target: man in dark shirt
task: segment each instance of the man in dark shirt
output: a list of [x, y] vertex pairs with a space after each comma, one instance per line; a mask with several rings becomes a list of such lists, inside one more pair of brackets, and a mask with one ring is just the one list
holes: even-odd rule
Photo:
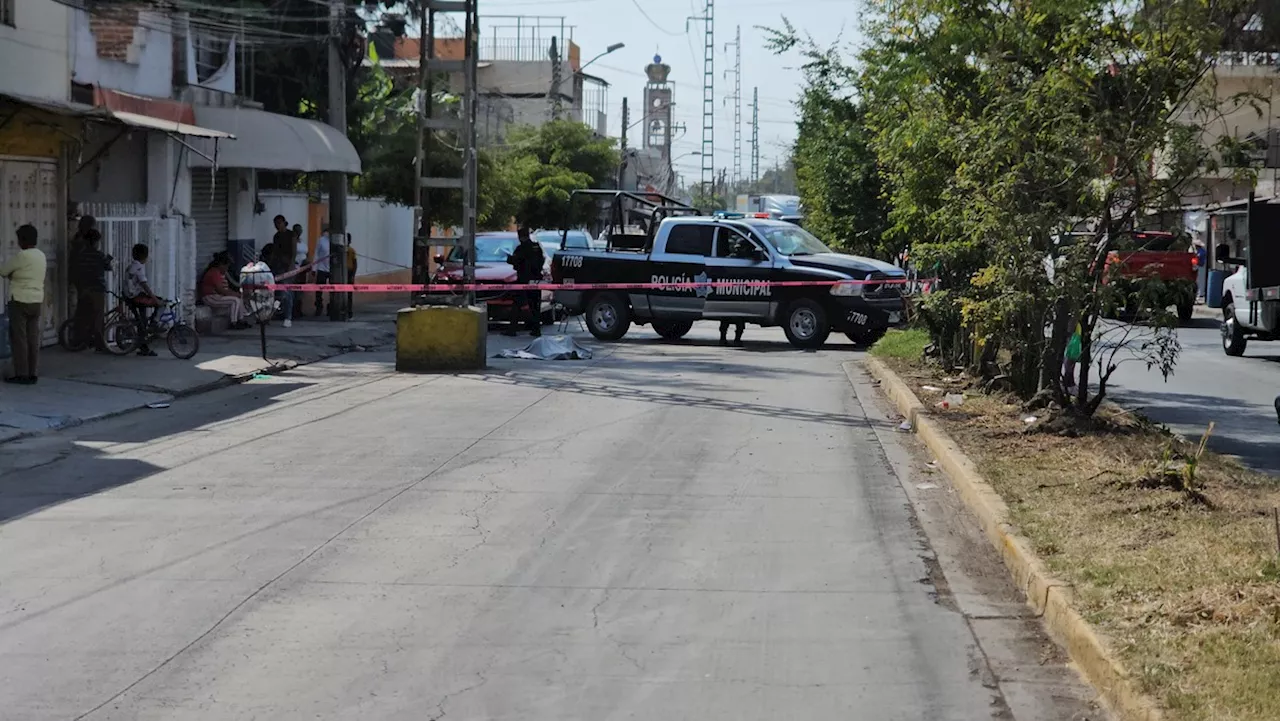
[[[515, 269], [518, 284], [527, 284], [542, 280], [545, 260], [541, 245], [533, 240], [528, 226], [522, 225], [518, 231], [520, 243], [508, 259], [509, 264]], [[506, 335], [513, 336], [517, 334], [523, 308], [527, 307], [529, 314], [528, 327], [532, 336], [537, 337], [541, 335], [541, 290], [534, 286], [531, 290], [514, 292], [511, 323]]]
[[[264, 260], [276, 277], [293, 269], [295, 261], [297, 238], [288, 225], [287, 220], [283, 215], [276, 215], [273, 222], [276, 232], [269, 247], [270, 251], [264, 254]], [[294, 314], [294, 294], [290, 291], [277, 291], [275, 297], [283, 311], [285, 327], [291, 327]], [[296, 278], [290, 278], [286, 282], [302, 282]]]
[[98, 249], [102, 234], [95, 228], [87, 228], [77, 233], [81, 248], [74, 259], [71, 277], [77, 291], [76, 322], [79, 333], [85, 333], [96, 349], [105, 350], [103, 335], [106, 283], [105, 274], [111, 268], [112, 260]]

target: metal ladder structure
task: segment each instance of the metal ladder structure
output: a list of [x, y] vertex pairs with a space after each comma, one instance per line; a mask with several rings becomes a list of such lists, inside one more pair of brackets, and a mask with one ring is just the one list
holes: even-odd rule
[[725, 44], [726, 52], [729, 47], [735, 48], [735, 60], [734, 67], [730, 70], [725, 71], [726, 76], [731, 72], [734, 76], [734, 93], [725, 101], [733, 104], [734, 117], [733, 134], [733, 171], [731, 180], [733, 189], [737, 189], [743, 180], [742, 169], [742, 99], [741, 28], [740, 24], [736, 29], [735, 40]]
[[686, 31], [692, 21], [700, 21], [704, 22], [704, 66], [702, 111], [703, 115], [701, 153], [701, 169], [700, 188], [705, 197], [709, 198], [715, 193], [715, 170], [714, 121], [716, 109], [714, 86], [715, 77], [714, 64], [716, 48], [714, 37], [714, 0], [706, 0], [704, 16], [690, 17], [687, 22]]
[[[418, 96], [418, 143], [415, 173], [418, 180], [417, 206], [415, 211], [414, 265], [415, 283], [427, 283], [431, 275], [432, 254], [434, 248], [456, 246], [463, 257], [463, 282], [470, 286], [475, 282], [475, 243], [477, 215], [478, 154], [477, 149], [477, 81], [479, 25], [476, 0], [424, 0], [421, 13]], [[462, 208], [460, 233], [452, 237], [432, 236], [432, 191], [460, 190]], [[436, 44], [438, 25], [437, 15], [447, 15], [463, 28], [463, 58], [438, 57]], [[443, 177], [432, 174], [427, 161], [436, 146], [461, 153], [461, 177]], [[457, 112], [442, 112], [434, 102], [436, 83], [441, 78], [461, 78], [461, 109]], [[475, 302], [474, 290], [448, 296], [452, 303], [471, 305]], [[443, 89], [450, 89], [447, 79]], [[420, 294], [415, 294], [415, 301], [420, 300]]]

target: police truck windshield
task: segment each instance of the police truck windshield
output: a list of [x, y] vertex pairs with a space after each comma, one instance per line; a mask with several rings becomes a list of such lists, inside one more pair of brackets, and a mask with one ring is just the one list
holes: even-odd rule
[[781, 256], [799, 256], [831, 253], [832, 251], [814, 236], [798, 226], [768, 225], [758, 225], [753, 228], [766, 239]]

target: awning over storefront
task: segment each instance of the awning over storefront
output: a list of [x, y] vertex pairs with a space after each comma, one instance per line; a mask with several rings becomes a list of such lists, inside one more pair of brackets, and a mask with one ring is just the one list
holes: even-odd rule
[[[234, 138], [218, 142], [217, 167], [223, 167], [308, 172], [340, 172], [356, 174], [361, 173], [361, 161], [354, 147], [346, 137], [330, 126], [319, 122], [272, 113], [257, 109], [196, 106], [195, 111], [197, 124], [231, 134]], [[206, 158], [192, 157], [192, 167], [208, 167], [213, 164]]]
[[125, 125], [194, 137], [222, 139], [232, 139], [236, 136], [226, 132], [134, 113], [123, 111], [116, 111], [111, 113], [112, 117]]

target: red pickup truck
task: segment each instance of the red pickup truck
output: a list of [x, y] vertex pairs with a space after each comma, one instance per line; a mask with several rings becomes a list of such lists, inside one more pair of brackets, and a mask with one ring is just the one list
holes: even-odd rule
[[1168, 249], [1176, 242], [1178, 237], [1169, 232], [1133, 232], [1122, 239], [1121, 246], [1130, 249], [1113, 251], [1107, 255], [1104, 283], [1132, 285], [1135, 280], [1154, 277], [1165, 282], [1165, 295], [1163, 307], [1176, 306], [1180, 321], [1184, 323], [1191, 319], [1195, 301], [1198, 264], [1195, 252]]

